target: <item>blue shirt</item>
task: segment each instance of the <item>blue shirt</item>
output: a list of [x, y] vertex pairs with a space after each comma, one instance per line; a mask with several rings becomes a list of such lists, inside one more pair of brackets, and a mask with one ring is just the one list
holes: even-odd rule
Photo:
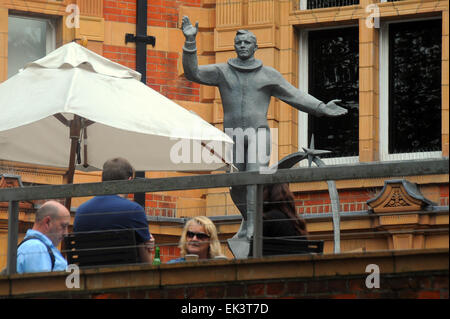
[[174, 259], [173, 259], [167, 262], [167, 264], [178, 263], [184, 262], [187, 260], [183, 257], [178, 258]]
[[35, 239], [31, 239], [25, 242], [18, 248], [17, 255], [17, 273], [49, 272], [52, 271], [52, 264], [50, 255], [45, 244], [50, 246], [55, 257], [55, 262], [53, 271], [65, 271], [67, 267], [67, 262], [60, 252], [53, 244], [49, 238], [37, 230], [29, 229], [26, 234], [25, 239], [30, 236], [38, 237], [42, 240]]
[[135, 229], [136, 243], [142, 243], [150, 240], [150, 234], [148, 228], [148, 223], [144, 209], [140, 205], [125, 198], [115, 195], [107, 195], [105, 196], [97, 196], [80, 205], [75, 215], [73, 231], [77, 232], [107, 230], [124, 229]]

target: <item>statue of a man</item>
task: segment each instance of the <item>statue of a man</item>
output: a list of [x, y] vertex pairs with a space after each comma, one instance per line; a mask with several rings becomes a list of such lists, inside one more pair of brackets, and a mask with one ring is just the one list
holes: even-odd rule
[[[264, 167], [268, 167], [270, 156], [258, 156], [259, 153], [269, 151], [271, 145], [267, 114], [271, 97], [273, 96], [301, 111], [318, 116], [340, 116], [346, 114], [347, 110], [335, 104], [340, 100], [334, 100], [326, 104], [312, 96], [292, 86], [277, 70], [263, 65], [261, 61], [254, 58], [254, 54], [258, 47], [255, 35], [251, 32], [246, 30], [238, 30], [233, 44], [238, 57], [231, 59], [224, 63], [199, 66], [196, 53], [196, 36], [198, 32], [198, 22], [194, 27], [187, 16], [183, 16], [181, 28], [186, 40], [183, 49], [183, 64], [185, 76], [188, 80], [210, 86], [217, 86], [220, 92], [223, 108], [224, 120], [223, 124], [225, 132], [235, 141], [233, 148], [233, 164], [241, 171], [259, 170]], [[250, 194], [246, 187], [231, 187], [230, 194], [243, 217], [243, 221], [239, 230], [233, 238], [250, 240], [253, 234], [253, 213], [247, 210], [247, 198], [253, 198], [254, 194]], [[247, 132], [243, 138], [237, 140], [235, 132]], [[265, 130], [267, 134], [259, 134]]]

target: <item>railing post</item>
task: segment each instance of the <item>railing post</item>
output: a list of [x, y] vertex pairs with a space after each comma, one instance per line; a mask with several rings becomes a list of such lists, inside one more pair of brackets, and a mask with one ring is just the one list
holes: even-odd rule
[[19, 206], [19, 201], [9, 201], [8, 218], [8, 241], [7, 246], [8, 244], [7, 251], [7, 275], [11, 275], [17, 273], [17, 255], [18, 233]]
[[248, 187], [253, 188], [253, 192], [254, 196], [251, 200], [249, 209], [254, 212], [253, 217], [254, 218], [253, 223], [254, 227], [253, 240], [253, 258], [262, 258], [263, 254], [262, 243], [263, 245], [263, 185], [249, 185]]
[[333, 232], [334, 230], [334, 253], [337, 254], [341, 252], [340, 237], [340, 203], [335, 181], [327, 181], [330, 197], [332, 208]]
[[[334, 235], [334, 253], [337, 254], [341, 252], [340, 245], [340, 206], [339, 195], [337, 190], [335, 180], [330, 180], [332, 181], [327, 181], [329, 194], [331, 202], [332, 210], [333, 227]], [[318, 167], [323, 167], [327, 165], [318, 157], [315, 157], [313, 160]]]

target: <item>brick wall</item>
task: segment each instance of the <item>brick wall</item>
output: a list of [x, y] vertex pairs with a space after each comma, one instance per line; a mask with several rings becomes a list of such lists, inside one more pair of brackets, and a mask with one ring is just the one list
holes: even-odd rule
[[[299, 192], [294, 194], [297, 213], [300, 214], [331, 213], [331, 202], [328, 191], [321, 191], [319, 192]], [[381, 189], [370, 188], [372, 189], [343, 190], [339, 190], [340, 211], [345, 212], [364, 211], [369, 209], [368, 205], [366, 204], [367, 200], [374, 198]], [[158, 216], [177, 217], [176, 212], [176, 197], [170, 196], [155, 195], [156, 197], [147, 194], [146, 206], [147, 214], [153, 216]], [[439, 202], [438, 205], [444, 206], [448, 206], [448, 186], [440, 186]]]
[[[179, 60], [179, 52], [156, 51], [149, 46], [147, 53], [147, 85], [170, 99], [184, 101], [199, 102], [200, 88], [199, 84], [188, 81], [183, 77], [178, 76], [177, 64]], [[153, 0], [148, 2], [147, 15], [148, 19], [146, 24], [150, 27], [178, 28], [178, 22], [180, 6], [188, 6], [199, 7], [201, 4], [201, 0]], [[104, 17], [105, 21], [109, 21], [136, 24], [136, 0], [104, 0]], [[103, 45], [103, 52], [105, 57], [130, 68], [135, 69], [136, 65], [136, 50], [119, 46]]]
[[[179, 8], [181, 6], [186, 6], [201, 7], [201, 0], [148, 0], [147, 7], [147, 25], [160, 27], [177, 28]], [[104, 0], [103, 4], [105, 21], [111, 21], [132, 23], [136, 23], [136, 0]]]
[[[295, 193], [295, 202], [298, 215], [299, 214], [331, 213], [332, 210], [330, 197], [328, 191], [323, 191], [319, 192], [315, 192]], [[377, 192], [372, 189], [361, 189], [357, 190], [339, 190], [340, 211], [343, 212], [359, 211], [368, 210], [369, 207], [367, 206], [366, 201], [375, 197]]]
[[441, 185], [439, 186], [440, 190], [440, 200], [439, 205], [444, 206], [449, 206], [449, 186], [447, 185]]
[[147, 52], [147, 85], [164, 95], [169, 99], [185, 101], [199, 102], [200, 85], [196, 83], [187, 80], [183, 77], [178, 77], [177, 64], [180, 55], [176, 52], [155, 51], [149, 49]]
[[170, 260], [181, 257], [180, 256], [180, 249], [177, 247], [178, 243], [177, 243], [172, 246], [161, 246], [160, 249], [160, 254], [161, 262], [164, 263], [168, 262]]
[[146, 214], [150, 216], [176, 217], [176, 204], [177, 198], [173, 196], [154, 194], [146, 194], [145, 200]]
[[[327, 213], [331, 213], [331, 202], [328, 191], [321, 191], [317, 192], [302, 192], [294, 193], [297, 212], [299, 214], [306, 214]], [[367, 200], [375, 198], [379, 194], [381, 187], [376, 188], [367, 188], [343, 190], [338, 191], [339, 195], [340, 209], [341, 212], [365, 211], [369, 209], [368, 205], [366, 204]], [[449, 190], [448, 185], [439, 185], [439, 195], [436, 191], [437, 200], [434, 200], [438, 206], [449, 206]]]
[[107, 45], [103, 45], [103, 56], [115, 62], [123, 65], [132, 69], [136, 69], [136, 49], [118, 46]]
[[[429, 249], [425, 250], [386, 251], [382, 252], [297, 256], [274, 256], [270, 258], [239, 260], [219, 260], [155, 266], [147, 265], [133, 265], [80, 270], [80, 287], [71, 289], [66, 286], [67, 273], [61, 272], [6, 276], [0, 276], [0, 297], [31, 298], [203, 298], [237, 298], [241, 299], [254, 298], [335, 298], [344, 299], [371, 298], [437, 298], [448, 299], [448, 249]], [[366, 271], [368, 264], [379, 265], [379, 287], [369, 288], [365, 284], [370, 272]]]
[[196, 299], [211, 298], [215, 299], [230, 298], [246, 299], [251, 298], [272, 298], [295, 299], [300, 298], [353, 299], [384, 299], [388, 298], [413, 299], [448, 299], [448, 273], [432, 272], [417, 274], [390, 275], [381, 278], [380, 289], [369, 289], [364, 285], [366, 277], [345, 277], [339, 278], [333, 277], [317, 280], [303, 279], [271, 280], [236, 283], [225, 283], [217, 285], [188, 285], [136, 290], [130, 289], [116, 293], [93, 293], [88, 296], [93, 299], [129, 298], [172, 299]]
[[107, 21], [111, 21], [131, 23], [136, 24], [136, 0], [104, 0], [103, 4], [103, 8], [104, 18]]

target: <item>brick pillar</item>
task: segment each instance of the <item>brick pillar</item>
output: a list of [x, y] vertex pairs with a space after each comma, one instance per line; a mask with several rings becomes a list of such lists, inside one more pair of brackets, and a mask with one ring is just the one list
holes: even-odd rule
[[[366, 162], [377, 161], [379, 158], [379, 29], [376, 24], [372, 27], [374, 23], [373, 19], [367, 22], [367, 17], [376, 12], [373, 10], [368, 12], [366, 17], [359, 19], [359, 115], [359, 157], [361, 162]], [[360, 2], [364, 8], [372, 3], [372, 0], [364, 0]]]

